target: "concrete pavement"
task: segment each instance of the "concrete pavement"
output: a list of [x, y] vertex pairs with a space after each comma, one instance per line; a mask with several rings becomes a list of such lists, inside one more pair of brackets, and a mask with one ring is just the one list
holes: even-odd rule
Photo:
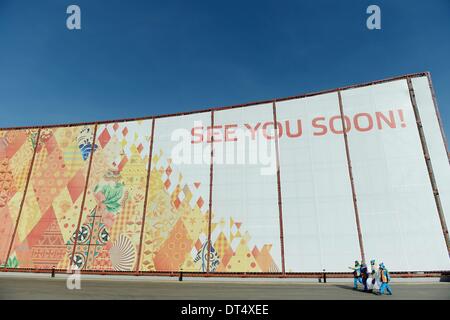
[[47, 274], [4, 274], [0, 275], [0, 299], [144, 299], [235, 299], [240, 300], [253, 299], [257, 300], [278, 299], [325, 299], [363, 300], [370, 299], [419, 299], [450, 300], [450, 283], [438, 282], [438, 279], [404, 279], [392, 282], [393, 296], [379, 296], [352, 290], [352, 279], [329, 279], [327, 284], [297, 279], [214, 279], [184, 278], [183, 282], [179, 282], [177, 278], [133, 277], [127, 277], [81, 276], [81, 289], [68, 290], [67, 285], [67, 275], [57, 275], [54, 279]]

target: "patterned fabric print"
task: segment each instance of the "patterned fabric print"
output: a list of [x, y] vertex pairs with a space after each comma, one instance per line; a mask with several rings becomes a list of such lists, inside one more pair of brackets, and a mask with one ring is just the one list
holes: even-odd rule
[[[93, 126], [78, 126], [72, 127], [45, 129], [41, 130], [39, 142], [37, 143], [35, 160], [20, 219], [10, 258], [16, 257], [19, 267], [28, 268], [67, 268], [67, 257], [70, 250], [66, 245], [74, 231], [80, 214], [82, 196], [85, 184], [88, 162], [80, 151], [79, 144], [79, 136], [84, 135], [86, 140], [92, 140]], [[36, 144], [35, 136], [31, 135], [31, 143]]]
[[146, 184], [151, 127], [152, 120], [138, 121], [100, 125], [97, 130], [96, 147], [93, 158], [82, 221], [82, 225], [79, 232], [81, 237], [88, 233], [84, 243], [78, 240], [74, 260], [79, 267], [91, 270], [104, 270], [131, 271], [135, 269], [141, 229]]
[[[110, 234], [106, 225], [102, 221], [102, 216], [97, 214], [97, 208], [95, 208], [86, 218], [86, 222], [80, 226], [80, 229], [78, 233], [77, 246], [77, 250], [72, 261], [75, 266], [79, 269], [85, 268], [87, 261], [99, 260], [98, 264], [100, 268], [98, 269], [111, 269], [111, 264], [103, 252], [103, 248], [109, 244]], [[74, 244], [75, 236], [75, 232], [70, 242]]]
[[38, 130], [20, 130], [0, 131], [0, 264], [10, 268], [15, 268], [19, 266], [18, 259], [14, 256], [9, 259], [6, 256], [11, 240], [23, 195], [29, 170], [30, 170], [31, 162], [34, 149], [32, 140], [37, 134]]
[[[202, 266], [202, 272], [206, 272], [208, 269], [208, 242], [205, 242], [203, 245], [201, 250], [199, 251], [194, 259], [194, 262], [200, 261], [201, 258]], [[213, 272], [215, 271], [220, 262], [218, 254], [214, 247], [214, 246], [211, 245], [210, 250], [210, 256], [209, 254], [210, 263], [209, 270]]]
[[[146, 225], [144, 231], [141, 271], [207, 271], [207, 261], [208, 217], [207, 206], [201, 194], [197, 192], [199, 185], [196, 181], [190, 185], [184, 182], [181, 173], [177, 173], [170, 159], [163, 161], [163, 152], [161, 151], [153, 157], [146, 217]], [[250, 237], [248, 232], [242, 233], [242, 223], [236, 222], [231, 217], [226, 227], [225, 220], [212, 224], [212, 231], [210, 253], [210, 272], [281, 272], [271, 256], [271, 244], [267, 244], [260, 248], [256, 247], [248, 248]], [[212, 218], [214, 222], [214, 212]]]
[[216, 270], [211, 269], [210, 271], [225, 272], [280, 272], [279, 268], [276, 264], [271, 255], [272, 244], [266, 244], [261, 248], [254, 246], [250, 249], [249, 244], [251, 237], [248, 232], [243, 232], [243, 227], [242, 223], [235, 221], [231, 218], [227, 222], [224, 218], [218, 222], [214, 222], [213, 216], [211, 227], [211, 239], [220, 261]]
[[205, 271], [205, 260], [197, 258], [207, 242], [208, 234], [208, 205], [200, 191], [200, 183], [196, 182], [189, 183], [184, 181], [182, 174], [177, 171], [170, 158], [166, 158], [162, 150], [153, 155], [145, 225], [143, 239], [143, 247], [140, 271]]
[[[142, 122], [104, 125], [98, 128], [97, 141], [92, 145], [92, 127], [65, 128], [42, 131], [32, 176], [16, 238], [14, 249], [6, 263], [12, 267], [67, 268], [75, 237], [78, 236], [76, 253], [73, 259], [76, 266], [92, 270], [108, 270], [125, 271], [134, 270], [138, 252], [148, 160], [148, 148], [152, 124]], [[177, 171], [171, 160], [160, 151], [153, 158], [140, 270], [145, 271], [206, 271], [207, 265], [208, 212], [204, 194], [200, 192], [200, 182], [185, 182], [181, 173]], [[280, 272], [270, 255], [271, 245], [249, 248], [250, 234], [241, 230], [242, 224], [232, 220], [215, 222], [213, 215], [210, 258], [210, 272]], [[19, 186], [24, 187], [27, 171], [19, 168], [10, 169], [11, 163], [24, 163], [24, 161], [6, 161], [3, 155], [0, 170], [2, 191], [0, 199], [0, 210], [4, 210], [3, 201], [6, 190], [12, 190], [11, 177], [16, 177]], [[74, 233], [79, 213], [89, 154], [95, 150], [82, 224], [78, 233]], [[27, 153], [23, 152], [30, 160], [32, 156], [32, 146], [36, 144], [36, 132], [24, 132], [18, 139], [30, 146]], [[2, 142], [2, 156], [6, 151], [6, 146], [14, 145], [10, 137], [6, 140], [4, 134]], [[18, 209], [21, 198], [9, 201], [9, 206]], [[0, 226], [6, 228], [7, 222]], [[9, 222], [10, 228], [15, 226]]]

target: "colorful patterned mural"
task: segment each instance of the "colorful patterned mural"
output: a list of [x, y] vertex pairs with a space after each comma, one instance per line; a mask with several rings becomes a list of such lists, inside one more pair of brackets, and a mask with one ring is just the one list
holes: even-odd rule
[[[264, 244], [261, 248], [254, 244], [251, 246], [252, 235], [246, 229], [242, 222], [236, 221], [231, 217], [227, 220], [223, 217], [217, 222], [213, 222], [211, 229], [212, 234], [211, 241], [213, 244], [213, 255], [218, 257], [211, 264], [210, 272], [260, 272], [269, 273], [280, 272], [280, 269], [272, 256], [272, 251], [273, 243]], [[213, 221], [216, 219], [213, 215]]]
[[[97, 126], [95, 145], [92, 142], [95, 126], [42, 129], [35, 160], [8, 266], [18, 268], [68, 268], [73, 253], [73, 266], [87, 270], [136, 271], [138, 255], [141, 254], [139, 271], [191, 271], [206, 272], [208, 265], [209, 189], [209, 163], [193, 167], [174, 164], [171, 155], [170, 133], [173, 128], [165, 127], [161, 121], [153, 152], [147, 202], [146, 218], [142, 238], [142, 250], [140, 244], [149, 160], [152, 120], [104, 124]], [[279, 271], [270, 258], [270, 245], [251, 250], [245, 246], [250, 236], [248, 232], [242, 232], [242, 224], [230, 218], [226, 223], [223, 218], [217, 222], [212, 212], [213, 221], [209, 260], [209, 271], [232, 272], [242, 270], [241, 259], [249, 266], [243, 271]], [[19, 189], [23, 192], [37, 134], [37, 130], [14, 135], [19, 142], [8, 144], [9, 149], [2, 149], [3, 181], [10, 181], [7, 160], [15, 154], [11, 151], [22, 147], [28, 162], [21, 160], [16, 163], [24, 164]], [[15, 210], [15, 215], [2, 213], [2, 218], [10, 221], [2, 225], [11, 239], [21, 199], [20, 195], [11, 205]], [[4, 257], [10, 242], [7, 236], [2, 236]], [[86, 192], [79, 231], [75, 233], [80, 217], [81, 207], [85, 188]], [[91, 153], [92, 161], [87, 189], [85, 185]], [[205, 114], [203, 121], [209, 121], [209, 114]]]
[[205, 196], [199, 190], [202, 182], [187, 182], [181, 172], [177, 171], [170, 158], [166, 160], [161, 149], [158, 154], [153, 156], [146, 216], [146, 226], [144, 233], [142, 257], [140, 271], [176, 271], [180, 270], [189, 271], [206, 271], [207, 264], [205, 252], [208, 236], [208, 203], [204, 201]]
[[89, 154], [92, 150], [92, 144], [93, 126], [76, 126], [76, 127], [41, 129], [33, 167], [23, 206], [9, 259], [16, 262], [18, 268], [58, 268], [63, 269], [67, 267], [70, 249], [67, 244], [76, 228], [77, 222], [80, 214], [82, 197], [85, 185]]
[[[226, 108], [144, 120], [28, 129], [0, 129], [0, 269], [52, 269], [69, 270], [75, 267], [87, 271], [151, 272], [271, 273], [348, 272], [348, 263], [359, 258], [363, 248], [366, 256], [385, 261], [392, 271], [441, 271], [450, 269], [450, 262], [440, 217], [450, 213], [450, 172], [428, 77], [412, 77], [417, 110], [411, 107], [411, 92], [405, 79], [347, 89], [329, 93], [237, 108]], [[436, 182], [431, 186], [427, 162], [423, 161], [422, 139], [416, 131], [416, 114], [419, 110]], [[350, 186], [347, 157], [352, 159], [354, 187]], [[380, 217], [401, 222], [402, 229], [395, 224], [380, 225]], [[439, 191], [442, 212], [436, 212], [437, 199], [432, 188]], [[356, 224], [353, 198], [357, 201], [360, 229]], [[339, 127], [348, 122], [347, 142]], [[391, 245], [387, 246], [378, 240], [387, 234]], [[364, 249], [359, 242], [359, 234], [364, 238]], [[345, 115], [342, 122], [341, 107]]]
[[[96, 140], [97, 149], [94, 153], [85, 202], [74, 258], [75, 265], [79, 268], [94, 270], [132, 271], [136, 269], [137, 253], [138, 255], [146, 188], [152, 120], [115, 123], [99, 125], [97, 129]], [[71, 243], [75, 242], [74, 236]]]
[[[208, 204], [203, 200], [205, 196], [199, 192], [200, 182], [188, 183], [181, 173], [177, 171], [170, 158], [165, 162], [162, 150], [158, 154], [153, 156], [147, 208], [146, 227], [144, 235], [141, 271], [192, 271], [203, 272], [207, 271], [208, 235]], [[251, 237], [250, 232], [245, 232], [243, 224], [230, 218], [228, 222], [223, 218], [217, 222], [213, 222], [211, 226], [212, 236], [210, 250], [210, 272], [279, 272], [279, 269], [271, 256], [271, 244], [266, 244], [259, 248], [255, 246], [249, 249], [248, 244]], [[211, 221], [216, 221], [213, 211]]]
[[[159, 119], [155, 123], [155, 138], [153, 148], [148, 198], [143, 238], [140, 267], [140, 271], [194, 271], [201, 272], [207, 270], [207, 260], [208, 220], [210, 168], [209, 163], [191, 164], [174, 161], [172, 152], [177, 149], [178, 143], [172, 134], [178, 132], [190, 132], [191, 127], [200, 123], [209, 124], [211, 115], [207, 113], [193, 115]], [[189, 152], [201, 152], [201, 147], [206, 145], [192, 146], [188, 139]]]
[[17, 259], [7, 259], [8, 251], [22, 200], [34, 150], [34, 145], [38, 130], [32, 129], [30, 130], [18, 130], [0, 131], [0, 264], [4, 264], [7, 267], [18, 267]]

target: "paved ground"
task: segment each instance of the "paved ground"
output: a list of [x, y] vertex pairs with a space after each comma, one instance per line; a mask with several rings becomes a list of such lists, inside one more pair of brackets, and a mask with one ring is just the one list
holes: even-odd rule
[[185, 278], [183, 282], [178, 282], [176, 278], [154, 278], [132, 277], [124, 279], [95, 277], [82, 277], [80, 290], [67, 290], [65, 275], [59, 275], [55, 278], [50, 278], [49, 275], [29, 276], [18, 275], [12, 276], [0, 275], [0, 299], [141, 299], [254, 299], [258, 300], [271, 299], [400, 299], [429, 299], [450, 300], [450, 283], [442, 283], [432, 280], [409, 282], [399, 281], [391, 284], [395, 295], [382, 297], [352, 290], [351, 285], [351, 279], [331, 280], [326, 284], [309, 281], [292, 280], [288, 281], [266, 280], [254, 279], [218, 281], [209, 279]]

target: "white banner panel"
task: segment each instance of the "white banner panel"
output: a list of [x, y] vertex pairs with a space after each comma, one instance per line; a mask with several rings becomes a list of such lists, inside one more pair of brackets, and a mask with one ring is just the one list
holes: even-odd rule
[[446, 223], [448, 228], [450, 224], [450, 169], [449, 162], [442, 134], [440, 130], [439, 123], [433, 101], [432, 96], [427, 77], [421, 77], [412, 79], [413, 86], [420, 115], [428, 149], [430, 156], [433, 170], [440, 197]]
[[161, 118], [156, 119], [152, 152], [151, 169], [142, 248], [141, 271], [190, 271], [205, 272], [207, 265], [208, 215], [210, 183], [210, 147], [206, 142], [206, 135], [200, 134], [200, 143], [193, 143], [193, 128], [205, 128], [211, 125], [211, 113], [206, 112], [181, 116]]
[[330, 272], [346, 272], [354, 260], [360, 260], [360, 255], [354, 209], [349, 175], [337, 93], [332, 93], [306, 98], [291, 100], [277, 103], [277, 118], [284, 130], [280, 140], [280, 164], [284, 230], [286, 272], [320, 272], [324, 269]]
[[274, 137], [273, 110], [272, 104], [264, 104], [255, 106], [215, 112], [214, 145], [215, 154], [214, 161], [213, 196], [213, 212], [211, 241], [217, 252], [219, 261], [217, 265], [212, 265], [212, 270], [220, 272], [281, 272], [280, 235], [276, 167], [276, 159]]
[[383, 261], [390, 271], [441, 270], [449, 270], [450, 263], [440, 225], [429, 178], [407, 86], [406, 79], [342, 91], [344, 111], [351, 126], [348, 137], [350, 151], [366, 256], [366, 260], [375, 259], [379, 262]]

